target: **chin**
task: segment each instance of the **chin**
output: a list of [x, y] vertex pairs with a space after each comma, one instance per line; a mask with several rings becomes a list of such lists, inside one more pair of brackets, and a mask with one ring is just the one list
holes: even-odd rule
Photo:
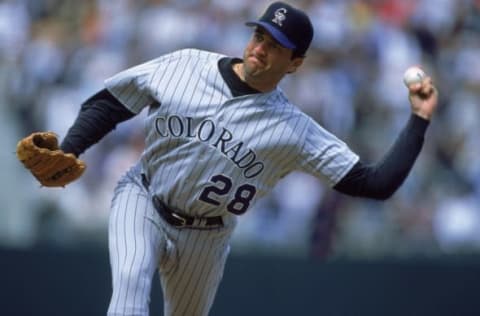
[[248, 63], [250, 64], [245, 65], [245, 73], [246, 73], [251, 76], [257, 76], [265, 72], [265, 68], [256, 64]]
[[245, 74], [251, 75], [251, 74], [256, 72], [257, 68], [257, 67], [254, 66], [249, 63], [244, 63], [244, 70]]
[[255, 68], [255, 69], [246, 70], [245, 72], [247, 76], [253, 78], [258, 77], [264, 72], [260, 70]]

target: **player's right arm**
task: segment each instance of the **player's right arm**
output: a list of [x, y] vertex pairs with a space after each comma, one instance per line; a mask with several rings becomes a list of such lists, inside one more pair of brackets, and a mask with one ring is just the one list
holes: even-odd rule
[[361, 161], [357, 162], [352, 168], [333, 188], [343, 193], [351, 195], [384, 200], [392, 196], [404, 181], [412, 168], [421, 150], [424, 140], [424, 136], [430, 120], [436, 109], [438, 101], [438, 93], [430, 77], [425, 77], [421, 83], [409, 86], [409, 99], [411, 106], [412, 114], [408, 122], [391, 148], [381, 160], [375, 164], [366, 164]]
[[75, 121], [68, 131], [66, 137], [64, 138], [60, 147], [64, 152], [73, 154], [78, 157], [81, 154], [89, 147], [96, 143], [116, 127], [117, 124], [133, 117], [135, 114], [128, 109], [106, 89], [103, 89], [85, 101], [82, 105], [79, 113]]
[[424, 140], [424, 135], [429, 124], [429, 121], [413, 113], [408, 122], [398, 137], [394, 144], [381, 160], [374, 164], [367, 164], [359, 160], [349, 171], [333, 188], [338, 191], [349, 195], [384, 200], [392, 196], [405, 180], [413, 166], [421, 150]]

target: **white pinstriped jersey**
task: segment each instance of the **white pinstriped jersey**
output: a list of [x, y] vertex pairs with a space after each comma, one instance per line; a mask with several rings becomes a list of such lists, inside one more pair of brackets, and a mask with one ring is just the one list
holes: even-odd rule
[[334, 185], [345, 175], [358, 160], [358, 156], [350, 150], [346, 144], [324, 129], [290, 102], [280, 88], [267, 93], [252, 94], [234, 97], [219, 71], [218, 64], [223, 55], [194, 49], [184, 49], [161, 57], [124, 71], [106, 80], [106, 88], [134, 113], [139, 113], [145, 107], [149, 108], [145, 124], [146, 130], [145, 149], [141, 156], [140, 162], [144, 171], [150, 178], [151, 190], [169, 206], [191, 215], [206, 216], [244, 213], [255, 200], [267, 194], [282, 177], [294, 170], [300, 170], [324, 179], [330, 185]]

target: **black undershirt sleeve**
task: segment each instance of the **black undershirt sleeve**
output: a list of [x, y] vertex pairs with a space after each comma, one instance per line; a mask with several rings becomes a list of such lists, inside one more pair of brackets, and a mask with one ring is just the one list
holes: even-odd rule
[[406, 178], [420, 152], [423, 145], [424, 135], [429, 123], [430, 122], [416, 115], [412, 114], [408, 122], [392, 147], [386, 154], [381, 161], [372, 165], [367, 165], [362, 162], [357, 162], [352, 168], [334, 187], [335, 190], [349, 195], [383, 200], [389, 198], [400, 186]]
[[78, 157], [81, 154], [89, 147], [96, 143], [116, 127], [118, 123], [132, 118], [135, 114], [130, 111], [107, 90], [103, 89], [85, 101], [82, 105], [79, 113], [75, 121], [68, 131], [60, 146], [63, 151], [67, 153], [72, 153]]

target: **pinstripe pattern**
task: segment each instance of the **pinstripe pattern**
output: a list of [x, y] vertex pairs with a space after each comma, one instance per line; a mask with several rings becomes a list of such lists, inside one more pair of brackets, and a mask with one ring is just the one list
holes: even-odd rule
[[[228, 241], [236, 222], [235, 214], [242, 214], [259, 198], [267, 194], [282, 177], [294, 170], [301, 170], [325, 179], [331, 185], [335, 185], [359, 158], [344, 143], [325, 130], [288, 101], [282, 90], [278, 88], [270, 92], [245, 95], [234, 97], [219, 71], [218, 64], [223, 55], [192, 49], [184, 49], [158, 58], [120, 73], [105, 81], [107, 89], [132, 111], [138, 113], [144, 108], [149, 108], [145, 123], [145, 149], [138, 163], [119, 183], [113, 200], [109, 234], [113, 287], [113, 292], [108, 315], [148, 315], [148, 304], [152, 278], [155, 269], [159, 268], [166, 316], [203, 316], [208, 314], [222, 276], [229, 249]], [[153, 194], [173, 209], [192, 216], [223, 216], [226, 227], [214, 230], [176, 229], [163, 222], [151, 205], [148, 194]], [[139, 181], [141, 172], [146, 173], [150, 181], [150, 193], [145, 192]]]
[[108, 315], [148, 315], [148, 306], [152, 277], [157, 266], [157, 258], [161, 257], [165, 242], [158, 233], [158, 228], [148, 219], [153, 217], [153, 208], [145, 192], [137, 185], [124, 178], [117, 187], [112, 205], [109, 226], [109, 243], [113, 288], [113, 292], [109, 308]]
[[195, 230], [190, 230], [186, 231], [177, 231], [175, 235], [175, 241], [178, 246], [178, 258], [176, 269], [169, 272], [161, 270], [161, 281], [165, 299], [165, 315], [207, 315], [212, 304], [216, 290], [220, 282], [228, 252], [228, 240], [230, 236], [230, 229], [227, 232], [218, 230], [213, 231]]
[[229, 250], [228, 243], [236, 221], [227, 222], [224, 228], [212, 230], [181, 230], [171, 227], [161, 219], [154, 209], [148, 194], [139, 182], [139, 168], [132, 168], [120, 181], [115, 191], [109, 225], [109, 243], [113, 288], [113, 292], [107, 315], [148, 315], [152, 277], [156, 269], [160, 271], [162, 288], [164, 292], [165, 316], [190, 315], [207, 315], [221, 279]]
[[[291, 104], [279, 88], [269, 93], [233, 97], [219, 73], [217, 63], [223, 56], [213, 53], [189, 49], [175, 52], [121, 73], [106, 81], [107, 88], [133, 111], [140, 111], [139, 107], [146, 98], [131, 96], [131, 85], [145, 83], [137, 87], [137, 96], [148, 92], [161, 106], [146, 117], [146, 148], [141, 160], [144, 169], [149, 176], [156, 195], [172, 207], [193, 215], [220, 215], [225, 212], [227, 203], [234, 198], [234, 191], [220, 199], [219, 207], [199, 201], [200, 192], [210, 185], [209, 180], [214, 174], [225, 174], [233, 180], [233, 188], [246, 183], [256, 186], [257, 192], [253, 201], [267, 194], [278, 180], [289, 172], [299, 169], [323, 178], [333, 186], [359, 158], [346, 145], [321, 127]], [[219, 150], [220, 145], [213, 147], [225, 128], [233, 135], [233, 141], [242, 142], [245, 150], [252, 149], [264, 165], [264, 170], [256, 178], [246, 179], [244, 172]], [[213, 135], [210, 141], [202, 142], [196, 137], [187, 137], [187, 124], [191, 127], [191, 133], [195, 133], [205, 121], [212, 122]], [[169, 123], [176, 124], [176, 129], [184, 132], [177, 136], [160, 137], [158, 129], [168, 134]], [[175, 120], [167, 121], [174, 116]]]

